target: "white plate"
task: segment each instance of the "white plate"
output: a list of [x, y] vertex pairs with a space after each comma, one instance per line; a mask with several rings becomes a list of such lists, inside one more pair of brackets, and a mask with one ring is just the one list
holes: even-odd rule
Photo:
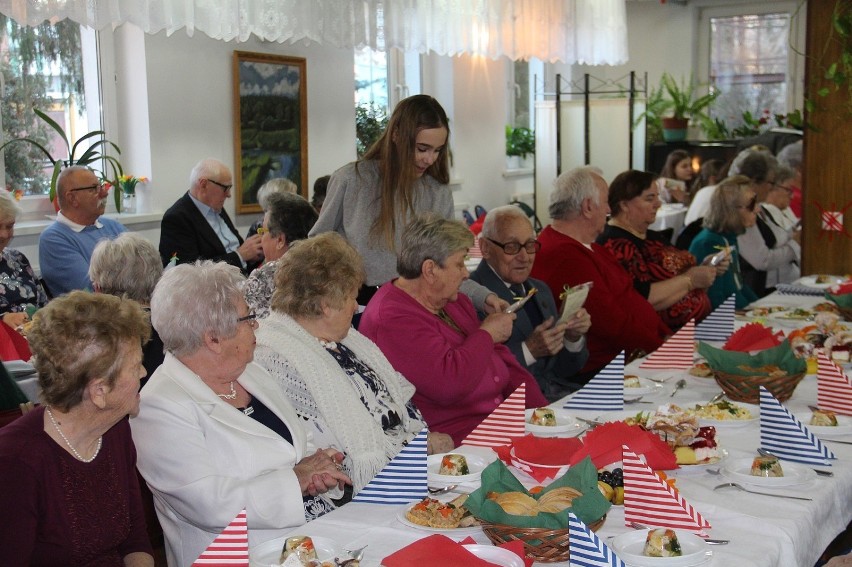
[[681, 557], [670, 557], [664, 558], [643, 556], [644, 547], [647, 537], [648, 530], [637, 530], [622, 534], [612, 539], [610, 547], [626, 564], [637, 567], [692, 567], [706, 563], [709, 559], [708, 554], [709, 550], [706, 542], [701, 538], [689, 532], [681, 530], [675, 530], [682, 552]]
[[757, 477], [750, 474], [753, 458], [740, 458], [729, 461], [721, 470], [722, 475], [735, 482], [770, 488], [793, 486], [807, 483], [816, 478], [816, 473], [812, 468], [781, 459], [781, 466], [784, 473], [784, 477]]
[[[455, 484], [464, 482], [479, 481], [482, 472], [490, 462], [483, 457], [459, 453], [445, 453], [443, 454], [428, 455], [427, 460], [428, 481], [433, 482], [438, 482]], [[439, 474], [442, 458], [448, 454], [459, 454], [465, 457], [470, 474], [464, 475], [443, 475]]]
[[406, 506], [399, 510], [396, 517], [399, 522], [408, 527], [427, 532], [444, 534], [454, 536], [458, 535], [459, 536], [474, 535], [481, 532], [481, 526], [476, 526], [461, 528], [451, 528], [447, 529], [441, 528], [435, 528], [427, 526], [419, 525], [409, 521], [406, 517], [406, 512], [410, 506], [415, 504], [406, 505]]
[[836, 414], [838, 426], [821, 426], [809, 425], [811, 414], [801, 416], [796, 416], [811, 432], [820, 437], [827, 437], [840, 436], [852, 434], [852, 417]]
[[846, 278], [839, 276], [827, 275], [826, 277], [832, 280], [828, 283], [817, 283], [816, 281], [817, 275], [813, 275], [800, 278], [799, 280], [793, 283], [805, 286], [820, 289], [826, 289], [834, 285], [843, 283], [848, 280]]
[[624, 398], [629, 399], [639, 396], [642, 396], [655, 393], [662, 389], [663, 385], [641, 377], [639, 379], [640, 387], [624, 387]]
[[13, 360], [11, 361], [4, 361], [3, 363], [7, 371], [15, 378], [22, 378], [36, 373], [34, 366], [22, 360]]
[[729, 454], [727, 450], [717, 447], [719, 456], [708, 462], [705, 462], [693, 464], [679, 464], [678, 466], [682, 468], [693, 469], [704, 467], [712, 465], [717, 465], [722, 462], [726, 460]]
[[[730, 402], [742, 408], [748, 409], [752, 417], [748, 419], [717, 420], [699, 417], [699, 425], [703, 427], [706, 426], [712, 426], [718, 429], [732, 428], [741, 427], [746, 425], [755, 423], [759, 419], [760, 411], [760, 406], [756, 405], [738, 402]], [[690, 405], [694, 408], [694, 403]]]
[[517, 555], [508, 550], [490, 545], [466, 544], [463, 546], [474, 555], [479, 558], [502, 567], [525, 567], [524, 561]]
[[[251, 549], [249, 554], [250, 562], [250, 567], [279, 567], [281, 563], [279, 561], [283, 546], [287, 538], [292, 536], [287, 536], [270, 540], [258, 545]], [[319, 561], [330, 561], [337, 557], [343, 556], [344, 552], [337, 543], [328, 538], [311, 536]]]
[[[801, 322], [812, 321], [815, 316], [815, 312], [809, 309], [799, 308], [791, 308], [790, 310], [773, 313], [768, 316], [769, 319], [780, 321], [784, 321]], [[799, 309], [800, 313], [796, 310]]]
[[556, 426], [548, 426], [536, 425], [529, 423], [531, 417], [534, 409], [529, 409], [525, 411], [525, 431], [541, 437], [551, 437], [555, 436], [564, 437], [574, 437], [578, 435], [587, 428], [568, 413], [560, 409], [552, 408], [556, 419]]

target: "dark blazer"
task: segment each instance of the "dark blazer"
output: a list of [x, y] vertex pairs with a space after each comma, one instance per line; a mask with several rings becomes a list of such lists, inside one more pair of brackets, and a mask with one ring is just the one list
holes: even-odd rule
[[[521, 343], [532, 334], [534, 328], [526, 312], [522, 309], [517, 312], [511, 336], [504, 344], [509, 348], [521, 365], [525, 367], [536, 379], [542, 391], [549, 401], [555, 401], [580, 387], [571, 379], [585, 364], [589, 354], [586, 346], [578, 352], [573, 353], [564, 348], [556, 355], [538, 359], [530, 366], [526, 365]], [[486, 287], [510, 303], [514, 302], [513, 294], [491, 268], [484, 259], [470, 275], [470, 279]], [[551, 316], [558, 320], [558, 313], [551, 290], [543, 281], [531, 278], [525, 282], [525, 288], [534, 287], [539, 291], [530, 299], [539, 307], [544, 320]], [[480, 312], [480, 317], [484, 319], [484, 314]]]
[[[159, 250], [164, 267], [176, 253], [179, 264], [192, 263], [199, 259], [225, 262], [238, 267], [246, 273], [255, 267], [251, 262], [244, 270], [239, 255], [235, 252], [227, 253], [218, 236], [198, 209], [187, 192], [166, 211], [162, 220]], [[241, 245], [243, 242], [227, 213], [223, 209], [219, 214]]]

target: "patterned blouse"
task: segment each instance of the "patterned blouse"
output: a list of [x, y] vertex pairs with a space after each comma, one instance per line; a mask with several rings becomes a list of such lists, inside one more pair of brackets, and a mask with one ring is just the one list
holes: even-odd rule
[[275, 287], [274, 276], [278, 263], [277, 259], [263, 264], [263, 265], [252, 272], [248, 278], [243, 288], [243, 294], [250, 310], [254, 310], [259, 320], [267, 317], [269, 313], [271, 300]]
[[[684, 273], [696, 264], [696, 259], [687, 251], [676, 248], [668, 243], [663, 236], [655, 231], [649, 230], [644, 240], [619, 227], [607, 225], [597, 242], [609, 250], [633, 278], [635, 289], [647, 299], [650, 294], [651, 284], [669, 279]], [[690, 319], [701, 320], [710, 312], [711, 306], [706, 291], [702, 289], [694, 289], [673, 305], [658, 312], [662, 320], [674, 331], [686, 324]]]
[[21, 252], [6, 247], [0, 254], [0, 314], [12, 312], [22, 312], [32, 307], [43, 307], [47, 302], [47, 297], [42, 287], [38, 282], [33, 270], [27, 258]]

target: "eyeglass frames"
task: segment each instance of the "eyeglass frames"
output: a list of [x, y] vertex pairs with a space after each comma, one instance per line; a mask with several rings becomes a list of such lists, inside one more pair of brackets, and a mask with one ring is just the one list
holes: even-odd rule
[[247, 316], [240, 317], [236, 319], [238, 323], [244, 322], [248, 322], [251, 324], [255, 323], [257, 319], [257, 315], [254, 310], [250, 310]]
[[97, 192], [101, 191], [104, 185], [101, 181], [99, 183], [92, 185], [83, 187], [73, 188], [67, 191], [69, 192], [86, 191], [97, 191]]
[[232, 187], [234, 185], [230, 184], [223, 184], [219, 182], [212, 179], [207, 178], [207, 180], [215, 185], [219, 186], [224, 192], [228, 192]]
[[486, 237], [486, 240], [500, 247], [507, 255], [515, 255], [519, 254], [522, 248], [529, 254], [535, 254], [540, 250], [542, 245], [538, 240], [530, 240], [522, 244], [517, 242], [502, 243]]

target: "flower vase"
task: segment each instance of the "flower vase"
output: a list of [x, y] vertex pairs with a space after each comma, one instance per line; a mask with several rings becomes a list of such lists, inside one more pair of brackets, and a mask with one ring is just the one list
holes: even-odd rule
[[136, 197], [135, 192], [122, 192], [122, 213], [127, 214], [134, 214], [136, 211]]

